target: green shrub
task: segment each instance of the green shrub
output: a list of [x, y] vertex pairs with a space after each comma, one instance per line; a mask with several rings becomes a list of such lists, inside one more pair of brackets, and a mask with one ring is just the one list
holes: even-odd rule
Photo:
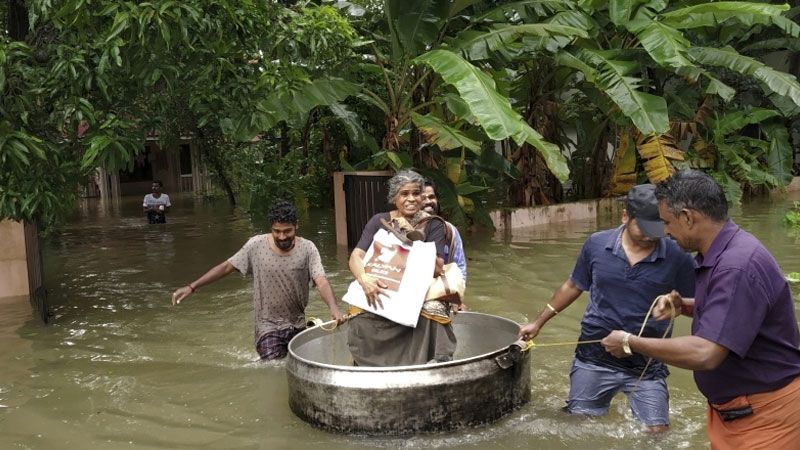
[[791, 227], [796, 229], [800, 229], [800, 202], [795, 201], [793, 208], [788, 211], [784, 216], [782, 220], [784, 224]]

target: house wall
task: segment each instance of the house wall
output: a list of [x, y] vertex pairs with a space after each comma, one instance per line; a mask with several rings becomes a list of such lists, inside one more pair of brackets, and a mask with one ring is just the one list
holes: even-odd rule
[[180, 176], [180, 165], [179, 152], [175, 149], [164, 149], [160, 147], [154, 142], [147, 142], [151, 152], [152, 179], [139, 181], [131, 181], [120, 183], [121, 196], [143, 196], [151, 191], [152, 180], [157, 179], [162, 181], [163, 185], [163, 192], [167, 194], [173, 194], [181, 191]]
[[29, 285], [24, 228], [22, 223], [3, 219], [0, 223], [0, 298], [29, 295]]

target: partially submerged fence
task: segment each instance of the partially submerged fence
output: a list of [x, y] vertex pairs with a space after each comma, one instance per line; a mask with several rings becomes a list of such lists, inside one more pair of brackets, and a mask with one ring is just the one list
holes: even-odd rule
[[43, 263], [37, 222], [26, 222], [24, 226], [25, 244], [26, 250], [29, 293], [30, 301], [35, 313], [41, 318], [43, 322], [47, 323], [50, 316], [49, 305], [47, 299], [47, 293], [44, 286]]

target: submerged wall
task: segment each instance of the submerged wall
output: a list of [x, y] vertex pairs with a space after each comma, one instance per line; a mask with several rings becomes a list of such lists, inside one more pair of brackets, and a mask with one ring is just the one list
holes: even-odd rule
[[800, 191], [800, 177], [794, 177], [792, 182], [785, 188], [786, 191], [793, 192]]
[[[491, 212], [490, 216], [497, 231], [507, 231], [532, 227], [554, 223], [576, 221], [597, 220], [599, 216], [614, 215], [620, 215], [623, 207], [622, 197], [589, 200], [545, 206], [538, 206], [523, 208], [496, 210]], [[794, 177], [793, 181], [785, 188], [775, 190], [773, 194], [779, 195], [785, 192], [793, 192], [800, 191], [800, 177]]]
[[553, 205], [511, 209], [496, 210], [489, 213], [497, 231], [504, 231], [562, 222], [597, 220], [599, 215], [620, 214], [622, 207], [621, 198], [604, 198], [568, 203], [564, 203]]
[[3, 219], [0, 223], [0, 298], [16, 296], [29, 296], [29, 281], [26, 254], [25, 235], [23, 223]]

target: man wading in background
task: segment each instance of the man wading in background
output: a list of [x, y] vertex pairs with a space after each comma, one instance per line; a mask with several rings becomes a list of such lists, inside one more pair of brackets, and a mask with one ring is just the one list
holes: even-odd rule
[[163, 185], [160, 180], [154, 180], [151, 187], [152, 193], [145, 196], [143, 202], [143, 211], [147, 216], [149, 224], [157, 224], [166, 223], [166, 214], [171, 206], [171, 203], [168, 195], [161, 192]]

